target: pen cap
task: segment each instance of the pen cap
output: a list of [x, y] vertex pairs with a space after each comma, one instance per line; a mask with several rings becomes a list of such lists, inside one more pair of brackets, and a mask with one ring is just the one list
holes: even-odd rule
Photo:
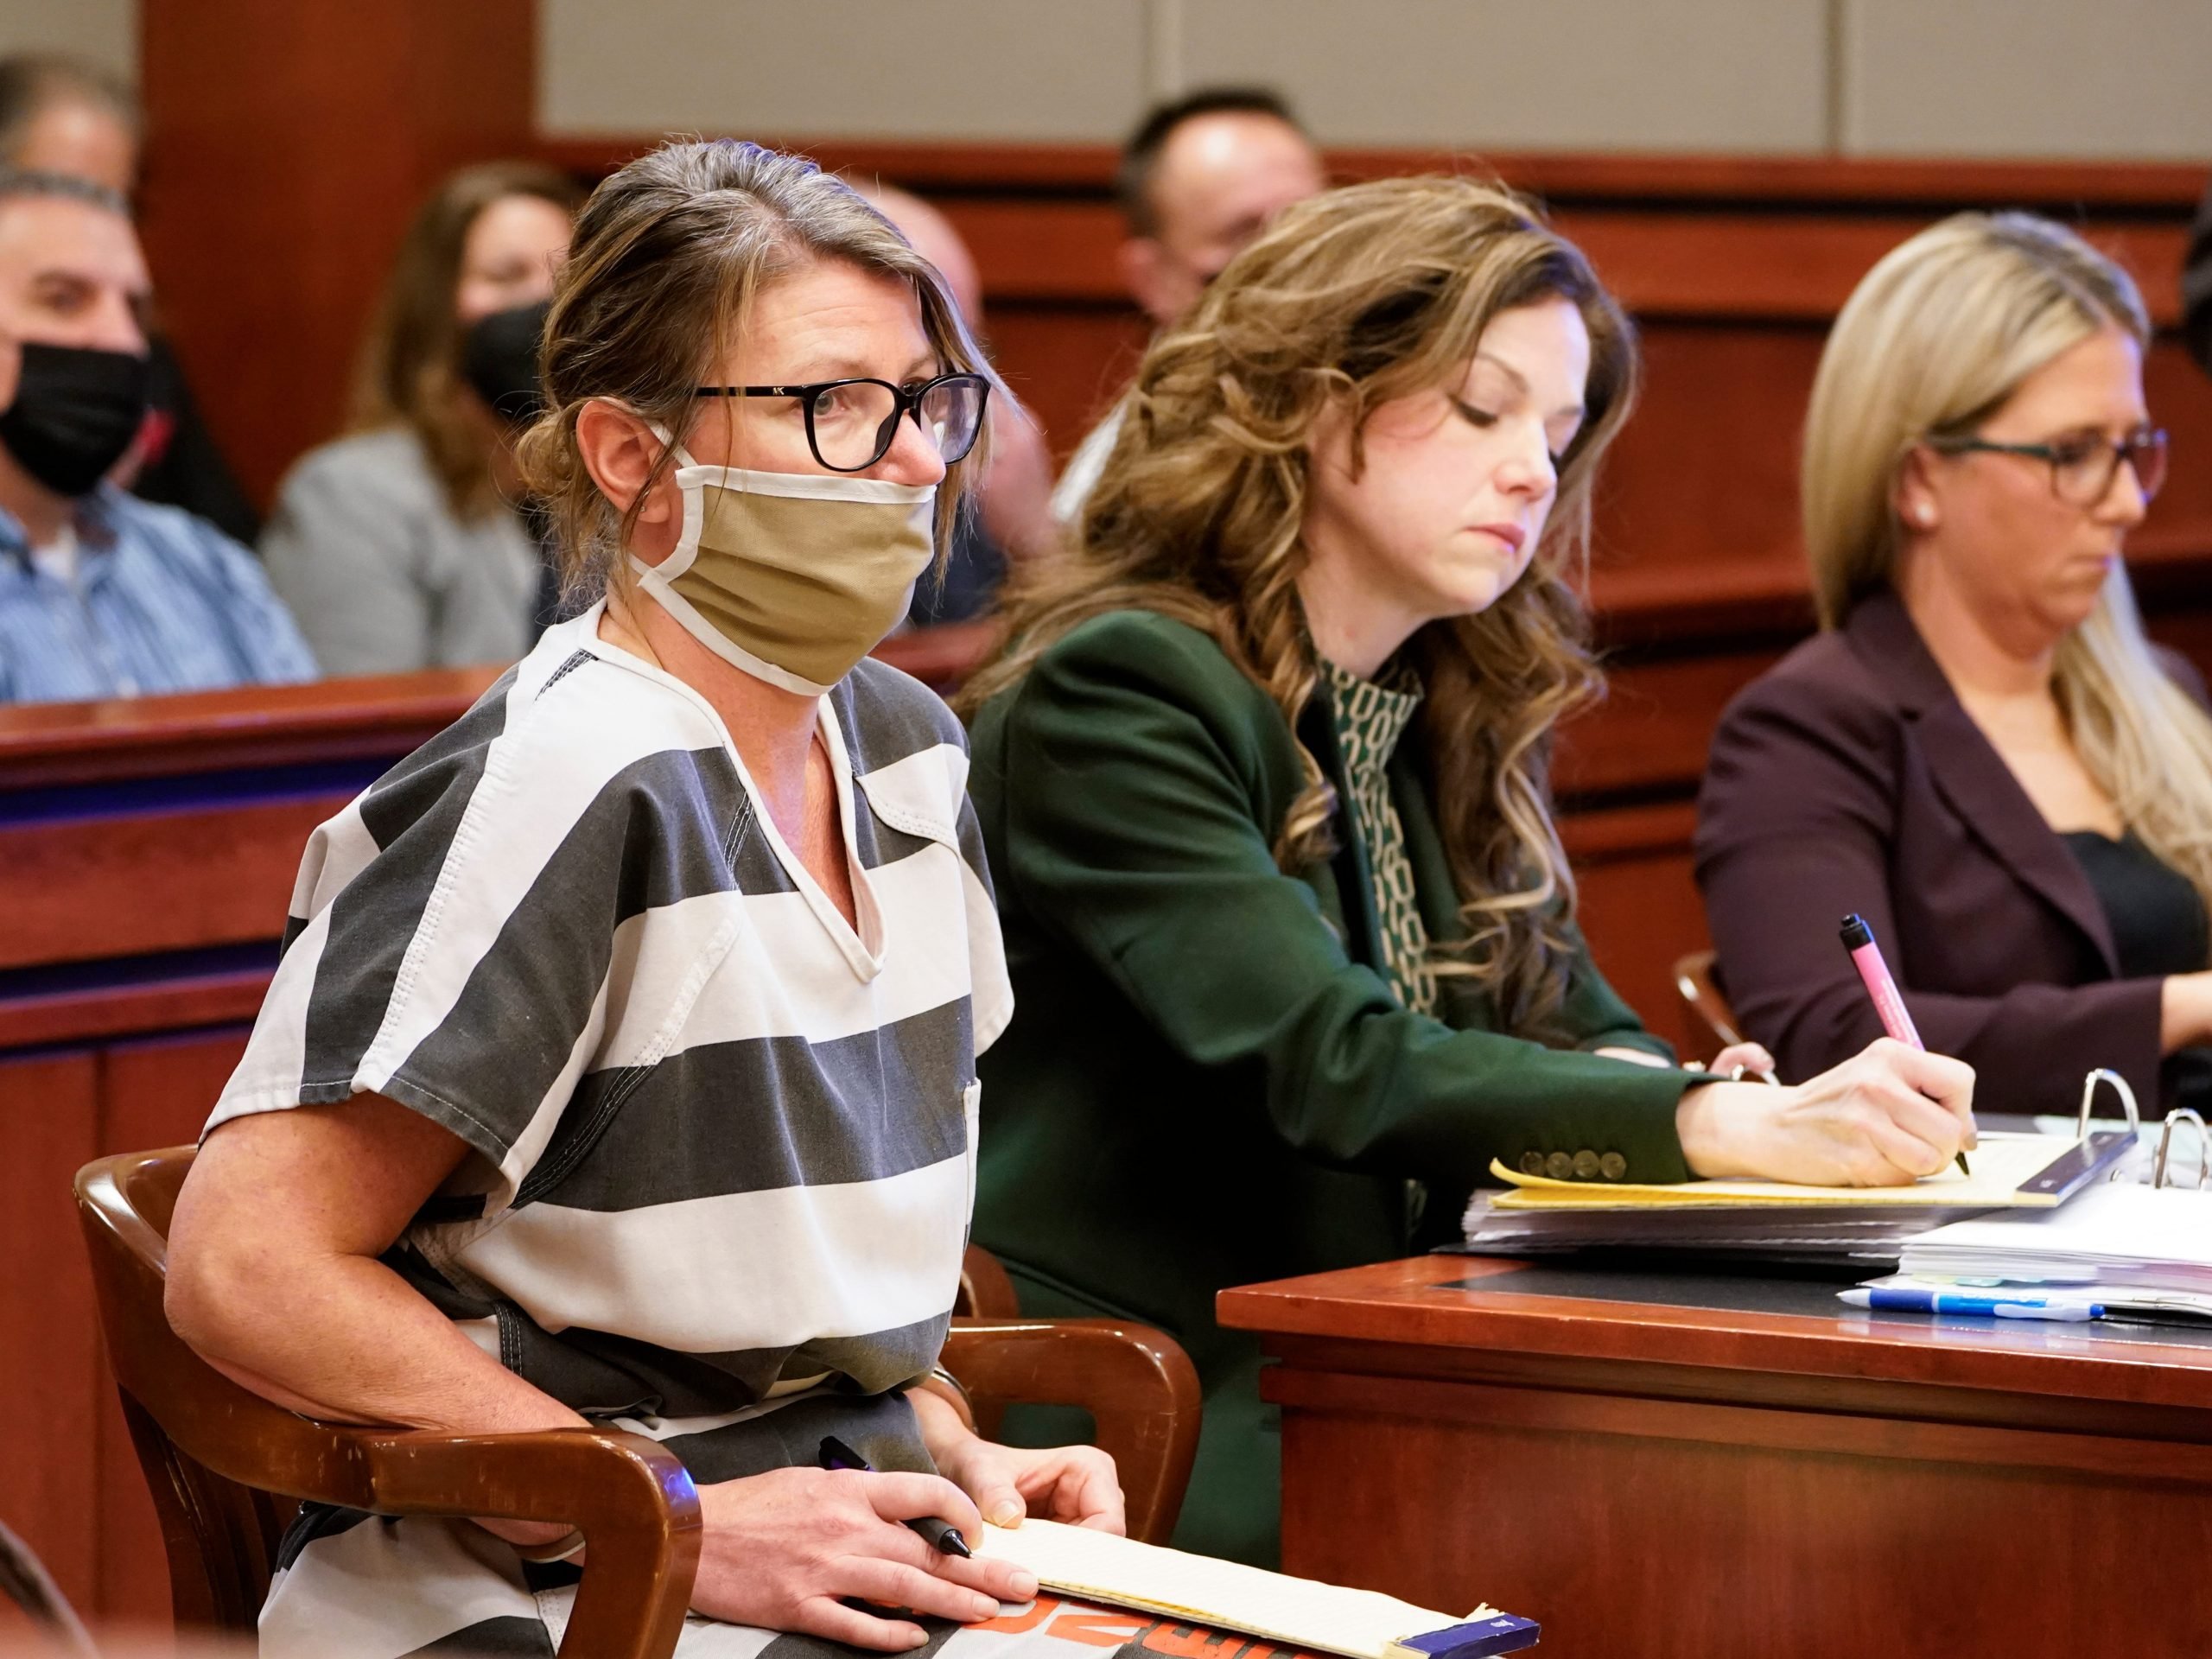
[[1873, 943], [1873, 937], [1871, 929], [1859, 915], [1854, 912], [1845, 917], [1840, 925], [1840, 937], [1846, 950], [1855, 950]]

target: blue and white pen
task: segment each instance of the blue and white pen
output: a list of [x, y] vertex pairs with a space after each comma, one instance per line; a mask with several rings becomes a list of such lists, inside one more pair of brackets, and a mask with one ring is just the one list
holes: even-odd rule
[[2106, 1311], [2101, 1304], [2050, 1300], [2038, 1296], [1996, 1297], [1897, 1287], [1846, 1289], [1838, 1294], [1849, 1306], [1863, 1309], [1935, 1314], [1964, 1314], [2059, 1322], [2084, 1322], [2102, 1318]]

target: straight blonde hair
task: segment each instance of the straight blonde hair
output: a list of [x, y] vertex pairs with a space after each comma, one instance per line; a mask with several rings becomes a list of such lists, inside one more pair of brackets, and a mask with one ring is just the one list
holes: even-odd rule
[[[1301, 538], [1316, 424], [1332, 406], [1350, 414], [1356, 467], [1363, 423], [1381, 404], [1456, 382], [1492, 318], [1507, 309], [1560, 297], [1576, 306], [1592, 341], [1584, 425], [1563, 458], [1554, 512], [1528, 571], [1484, 612], [1426, 624], [1404, 649], [1427, 693], [1409, 736], [1419, 741], [1468, 938], [1436, 950], [1436, 971], [1476, 977], [1507, 1030], [1545, 1036], [1567, 988], [1576, 888], [1554, 826], [1548, 779], [1552, 734], [1560, 720], [1599, 694], [1583, 605], [1573, 584], [1586, 559], [1591, 489], [1599, 458], [1628, 414], [1637, 378], [1633, 329], [1579, 251], [1503, 188], [1459, 177], [1383, 180], [1328, 193], [1291, 207], [1215, 280], [1190, 318], [1154, 341], [1140, 366], [1116, 442], [1084, 511], [1074, 550], [1017, 570], [1002, 651], [962, 694], [968, 709], [1020, 680], [1051, 645], [1087, 619], [1116, 609], [1154, 610], [1204, 631], [1268, 696], [1294, 730], [1319, 678], [1294, 582], [1308, 557]], [[1314, 756], [1300, 746], [1307, 784], [1272, 835], [1280, 867], [1296, 871], [1328, 856], [1337, 800]]]
[[[1970, 435], [1996, 413], [2029, 377], [2068, 350], [2106, 329], [2118, 329], [2147, 347], [2151, 324], [2139, 292], [2126, 271], [2065, 227], [2030, 214], [1957, 214], [1893, 249], [1863, 279], [1840, 313], [1820, 361], [1806, 425], [1802, 472], [1805, 540], [1821, 625], [1835, 628], [1861, 599], [1893, 585], [1904, 539], [1895, 501], [1902, 467], [1921, 442]], [[2113, 569], [2091, 614], [2059, 645], [2053, 690], [2082, 762], [2145, 847], [2188, 878], [2212, 906], [2212, 719], [2164, 670], [2145, 636], [2125, 568]]]

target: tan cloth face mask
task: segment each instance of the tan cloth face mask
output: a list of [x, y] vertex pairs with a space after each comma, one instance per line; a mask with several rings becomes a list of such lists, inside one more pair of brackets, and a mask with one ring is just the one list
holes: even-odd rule
[[907, 611], [914, 583], [932, 561], [935, 488], [831, 474], [792, 474], [697, 465], [680, 446], [674, 480], [684, 504], [677, 548], [657, 567], [630, 557], [638, 581], [689, 633], [743, 671], [799, 695], [823, 696], [890, 632]]

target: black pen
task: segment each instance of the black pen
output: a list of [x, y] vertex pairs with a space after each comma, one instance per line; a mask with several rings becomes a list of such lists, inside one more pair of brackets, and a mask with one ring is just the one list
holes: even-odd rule
[[[973, 1555], [957, 1526], [936, 1516], [905, 1520], [903, 1523], [923, 1538], [936, 1552], [965, 1559]], [[872, 1465], [860, 1454], [835, 1436], [823, 1438], [818, 1450], [818, 1466], [826, 1471], [846, 1470], [873, 1472]]]

